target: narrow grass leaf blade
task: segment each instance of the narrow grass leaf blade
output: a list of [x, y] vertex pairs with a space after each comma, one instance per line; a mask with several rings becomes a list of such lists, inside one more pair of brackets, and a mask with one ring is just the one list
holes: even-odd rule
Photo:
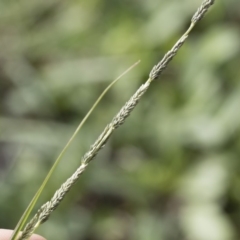
[[42, 192], [47, 183], [58, 164], [66, 151], [80, 130], [83, 125], [86, 121], [95, 108], [107, 92], [116, 82], [126, 74], [140, 63], [140, 59], [130, 67], [118, 77], [110, 84], [107, 87], [98, 98], [80, 123], [75, 131], [65, 146], [60, 153], [47, 175], [42, 184], [31, 201], [18, 223], [14, 230], [10, 240], [16, 240], [19, 233], [23, 227], [27, 220], [31, 212]]

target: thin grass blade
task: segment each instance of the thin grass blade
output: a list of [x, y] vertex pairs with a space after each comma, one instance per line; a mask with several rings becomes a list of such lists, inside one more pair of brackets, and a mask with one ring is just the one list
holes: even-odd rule
[[43, 182], [38, 190], [32, 199], [22, 216], [14, 230], [10, 240], [16, 240], [20, 232], [27, 220], [29, 216], [37, 201], [45, 187], [52, 174], [56, 168], [64, 154], [82, 127], [85, 122], [101, 100], [110, 88], [121, 78], [140, 63], [140, 59], [130, 67], [112, 82], [111, 82], [98, 98], [80, 123], [75, 131], [65, 146], [62, 150], [49, 171]]

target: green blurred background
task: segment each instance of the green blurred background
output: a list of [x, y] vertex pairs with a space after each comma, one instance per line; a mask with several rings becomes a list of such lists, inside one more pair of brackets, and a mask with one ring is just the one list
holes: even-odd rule
[[[179, 53], [159, 80], [155, 81], [138, 106], [123, 126], [116, 131], [104, 149], [93, 162], [48, 221], [39, 228], [38, 233], [49, 239], [122, 240], [223, 240], [240, 239], [240, 50], [240, 0], [217, 0], [213, 8], [196, 27]], [[38, 203], [35, 210], [52, 196], [55, 190], [79, 165], [81, 157], [106, 125], [141, 84], [146, 80], [151, 69], [187, 28], [192, 15], [200, 4], [201, 0], [54, 0], [43, 1], [37, 0], [0, 0], [0, 178], [0, 228], [14, 228], [21, 215], [55, 159], [83, 117], [105, 87], [132, 64], [141, 58], [141, 63], [127, 75], [106, 95], [64, 157]]]

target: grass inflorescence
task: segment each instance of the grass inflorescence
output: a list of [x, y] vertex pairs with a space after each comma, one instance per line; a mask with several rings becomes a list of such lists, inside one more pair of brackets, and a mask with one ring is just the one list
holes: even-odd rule
[[55, 193], [50, 201], [46, 202], [38, 211], [25, 227], [23, 231], [18, 240], [23, 240], [28, 239], [33, 234], [37, 227], [46, 221], [49, 217], [51, 213], [55, 210], [71, 188], [78, 179], [81, 174], [85, 171], [89, 163], [95, 158], [98, 153], [104, 146], [107, 142], [110, 137], [117, 128], [124, 123], [126, 119], [137, 105], [141, 98], [148, 89], [151, 83], [158, 78], [174, 57], [185, 42], [194, 26], [201, 20], [210, 7], [210, 6], [214, 4], [214, 0], [204, 0], [203, 2], [192, 17], [190, 26], [186, 32], [185, 32], [175, 44], [164, 56], [161, 61], [154, 66], [150, 72], [149, 77], [145, 83], [141, 85], [131, 98], [125, 104], [112, 120], [106, 127], [89, 150], [82, 158], [80, 166], [77, 169], [61, 186]]

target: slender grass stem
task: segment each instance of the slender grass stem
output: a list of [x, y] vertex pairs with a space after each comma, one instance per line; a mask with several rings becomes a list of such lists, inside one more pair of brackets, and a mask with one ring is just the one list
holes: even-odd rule
[[74, 172], [72, 176], [67, 179], [55, 193], [51, 200], [46, 203], [39, 209], [37, 213], [28, 224], [27, 224], [20, 237], [19, 240], [23, 240], [27, 239], [31, 236], [38, 226], [47, 220], [51, 213], [55, 210], [62, 200], [67, 193], [80, 176], [85, 170], [88, 165], [94, 158], [98, 153], [104, 146], [111, 135], [119, 126], [123, 124], [126, 119], [130, 114], [149, 87], [153, 80], [157, 79], [165, 68], [167, 67], [169, 63], [177, 53], [186, 40], [189, 34], [198, 21], [200, 21], [208, 10], [210, 6], [214, 3], [214, 0], [204, 0], [203, 2], [191, 19], [191, 23], [189, 28], [175, 44], [172, 49], [165, 54], [163, 58], [158, 64], [154, 66], [149, 75], [148, 79], [136, 92], [130, 99], [122, 108], [119, 112], [105, 128], [102, 133], [81, 160], [81, 164], [78, 169]]

